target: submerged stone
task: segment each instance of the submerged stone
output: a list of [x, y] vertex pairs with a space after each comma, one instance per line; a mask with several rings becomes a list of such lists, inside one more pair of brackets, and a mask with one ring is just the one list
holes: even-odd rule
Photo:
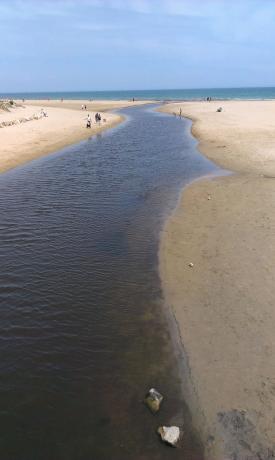
[[145, 398], [145, 403], [152, 413], [156, 413], [159, 411], [160, 407], [161, 404], [163, 400], [163, 396], [157, 390], [153, 388], [151, 388]]

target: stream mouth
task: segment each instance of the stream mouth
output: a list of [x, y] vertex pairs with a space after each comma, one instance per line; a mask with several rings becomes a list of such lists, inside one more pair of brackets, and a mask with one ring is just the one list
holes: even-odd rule
[[[175, 206], [182, 186], [198, 177], [215, 172], [217, 168], [198, 153], [195, 141], [190, 134], [190, 121], [154, 112], [154, 106], [133, 108], [121, 111], [128, 120], [118, 127], [81, 143], [0, 175], [0, 342], [1, 364], [0, 399], [0, 457], [4, 460], [146, 460], [160, 460], [185, 458], [196, 460], [203, 458], [201, 445], [192, 427], [191, 418], [181, 390], [181, 380], [168, 323], [163, 312], [163, 301], [158, 269], [159, 236], [165, 220]], [[161, 443], [156, 433], [158, 425], [184, 423], [185, 441], [183, 449], [173, 450]], [[152, 416], [141, 401], [150, 387], [156, 387], [165, 397], [161, 410], [156, 416]]]

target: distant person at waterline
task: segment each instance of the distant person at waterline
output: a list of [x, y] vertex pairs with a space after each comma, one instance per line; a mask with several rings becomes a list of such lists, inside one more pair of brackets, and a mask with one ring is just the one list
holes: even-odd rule
[[101, 120], [101, 115], [98, 113], [96, 113], [95, 118], [96, 123], [100, 122], [99, 123], [102, 121]]
[[91, 128], [91, 118], [89, 114], [88, 114], [86, 127], [89, 128]]

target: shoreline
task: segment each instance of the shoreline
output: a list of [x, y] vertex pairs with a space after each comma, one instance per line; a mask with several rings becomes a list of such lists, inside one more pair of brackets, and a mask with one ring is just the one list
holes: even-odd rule
[[[262, 101], [242, 100], [223, 100], [209, 102], [177, 103], [164, 105], [157, 110], [176, 115], [182, 110], [182, 116], [192, 121], [191, 133], [198, 141], [198, 149], [201, 153], [220, 167], [237, 173], [268, 174], [275, 175], [275, 156], [273, 152], [275, 144], [275, 125], [272, 121], [275, 114], [275, 100]], [[223, 111], [218, 114], [217, 107], [222, 107]]]
[[[275, 183], [271, 179], [275, 165], [275, 143], [274, 148], [274, 160], [269, 154], [264, 161], [259, 161], [248, 132], [236, 113], [236, 121], [247, 136], [247, 142], [240, 147], [244, 152], [251, 151], [249, 158], [234, 157], [234, 137], [236, 133], [231, 129], [233, 140], [225, 136], [227, 145], [226, 156], [217, 156], [217, 143], [205, 138], [205, 120], [194, 114], [198, 107], [192, 111], [189, 104], [189, 109], [182, 107], [183, 116], [192, 120], [192, 134], [199, 140], [199, 151], [224, 169], [233, 169], [236, 174], [207, 178], [199, 178], [183, 188], [175, 209], [166, 221], [160, 237], [159, 259], [160, 275], [166, 305], [175, 319], [172, 329], [179, 338], [182, 351], [181, 368], [183, 390], [193, 416], [194, 425], [201, 434], [204, 443], [206, 459], [216, 460], [234, 458], [238, 460], [259, 458], [270, 459], [275, 452], [273, 415], [275, 408], [275, 370], [271, 360], [275, 349], [272, 327], [275, 316], [272, 306], [275, 299], [272, 288], [275, 278], [272, 263], [275, 258], [273, 228], [275, 228], [272, 205], [275, 195]], [[270, 140], [265, 129], [259, 125], [257, 134], [262, 142]], [[168, 113], [179, 109], [179, 103], [168, 107]], [[160, 110], [165, 112], [167, 107], [163, 106]]]
[[[87, 103], [87, 110], [81, 110], [82, 101], [69, 101], [61, 103], [60, 101], [26, 101], [16, 107], [12, 108], [8, 111], [0, 110], [0, 122], [16, 122], [11, 126], [5, 126], [0, 129], [1, 143], [0, 174], [33, 160], [54, 152], [87, 139], [107, 129], [115, 127], [124, 120], [123, 116], [112, 112], [113, 110], [140, 105], [139, 103], [127, 103], [124, 101], [98, 101], [95, 103]], [[102, 121], [100, 125], [94, 124], [94, 117], [96, 112], [100, 112], [102, 116]], [[86, 128], [86, 119], [88, 114], [90, 114], [92, 121], [91, 129]], [[47, 117], [39, 118], [41, 108], [47, 111]], [[37, 115], [36, 119], [26, 120], [29, 118], [33, 118], [33, 114]], [[27, 121], [19, 123], [23, 119]]]

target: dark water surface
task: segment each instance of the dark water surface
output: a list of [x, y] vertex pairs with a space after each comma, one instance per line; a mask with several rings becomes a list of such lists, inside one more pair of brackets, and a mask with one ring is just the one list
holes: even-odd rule
[[[182, 398], [178, 369], [165, 317], [158, 273], [158, 238], [164, 219], [175, 205], [180, 188], [191, 179], [213, 171], [214, 166], [197, 153], [195, 141], [189, 135], [190, 123], [167, 115], [158, 114], [147, 108], [135, 108], [122, 111], [129, 117], [123, 125], [97, 137], [9, 172], [0, 176], [0, 367], [0, 460], [115, 460], [196, 459], [201, 458], [201, 447], [191, 428], [190, 418]], [[184, 449], [176, 450], [162, 445], [154, 431], [159, 425], [175, 422], [184, 421], [186, 436]], [[164, 393], [165, 399], [161, 412], [153, 417], [141, 402], [147, 389], [154, 386]]]

